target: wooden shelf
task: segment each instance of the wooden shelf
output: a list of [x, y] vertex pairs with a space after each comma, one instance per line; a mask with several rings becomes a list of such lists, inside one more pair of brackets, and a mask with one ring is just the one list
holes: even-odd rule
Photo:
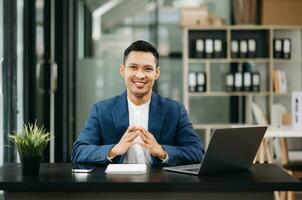
[[240, 63], [247, 62], [264, 63], [269, 63], [270, 61], [270, 59], [268, 58], [209, 58], [211, 59], [203, 58], [191, 58], [187, 61], [191, 64], [208, 63], [206, 62], [215, 63], [228, 63], [235, 62]]
[[274, 91], [273, 95], [276, 96], [291, 96], [291, 93], [275, 93]]
[[[200, 129], [204, 129], [209, 136], [212, 128], [225, 128], [237, 126], [244, 126], [244, 124], [212, 123], [211, 122], [219, 121], [219, 112], [225, 112], [219, 110], [219, 106], [215, 108], [215, 102], [224, 102], [229, 99], [224, 97], [238, 96], [246, 97], [234, 102], [234, 106], [238, 105], [238, 109], [234, 109], [240, 118], [244, 118], [247, 124], [251, 124], [255, 122], [252, 111], [252, 103], [254, 102], [260, 106], [264, 115], [268, 120], [272, 118], [272, 107], [274, 103], [281, 103], [290, 108], [290, 98], [292, 89], [302, 91], [302, 87], [300, 83], [301, 77], [302, 62], [301, 53], [302, 46], [301, 40], [302, 26], [277, 26], [255, 25], [240, 25], [236, 26], [228, 25], [219, 27], [195, 26], [184, 27], [183, 32], [183, 59], [184, 63], [183, 68], [183, 87], [184, 97], [183, 102], [187, 109], [195, 115], [204, 115], [203, 111], [208, 111], [213, 109], [214, 116], [210, 117], [214, 119], [207, 121], [210, 123], [193, 124], [194, 128]], [[220, 79], [225, 79], [225, 74], [234, 71], [230, 63], [239, 63], [238, 70], [243, 71], [245, 66], [239, 65], [246, 62], [251, 63], [250, 70], [253, 72], [257, 72], [261, 73], [261, 87], [266, 91], [254, 92], [241, 91], [237, 92], [217, 91], [210, 90], [214, 88], [212, 84], [222, 85], [225, 80], [219, 80], [215, 82], [217, 78]], [[219, 54], [224, 58], [203, 58], [193, 57], [199, 55], [194, 50], [194, 41], [198, 39], [209, 39], [220, 39], [223, 43], [223, 54]], [[251, 37], [257, 41], [257, 50], [255, 54], [256, 58], [232, 58], [231, 45], [232, 40], [246, 40]], [[207, 92], [188, 92], [189, 75], [190, 69], [194, 70], [194, 64], [202, 66], [199, 70], [206, 73], [206, 80], [205, 78]], [[291, 39], [291, 59], [285, 59], [273, 58], [273, 52], [274, 46], [273, 42], [274, 38], [287, 38]], [[286, 71], [288, 91], [287, 93], [276, 93], [273, 90], [273, 69], [281, 69]], [[191, 99], [198, 100], [201, 96], [204, 104], [195, 105], [202, 107], [198, 109], [199, 114], [191, 104]], [[220, 69], [214, 65], [223, 65]], [[217, 88], [222, 90], [226, 88]], [[210, 105], [211, 109], [206, 106]], [[228, 121], [228, 117], [227, 119], [223, 121]]]
[[273, 62], [278, 62], [283, 63], [283, 62], [287, 63], [293, 61], [290, 59], [283, 59], [277, 58], [273, 58]]
[[288, 25], [228, 25], [224, 26], [181, 26], [184, 28], [192, 30], [225, 30], [229, 29], [236, 30], [251, 30], [249, 29], [256, 30], [264, 30], [269, 29], [278, 31], [279, 30], [283, 31], [294, 30], [301, 30], [302, 28], [302, 26]]
[[266, 63], [270, 62], [270, 59], [269, 58], [231, 58], [230, 61], [232, 62], [236, 62], [240, 63], [247, 62], [264, 63]]
[[296, 59], [273, 59], [273, 61], [272, 59], [273, 63], [282, 63], [287, 64], [291, 63], [300, 64], [301, 61]]
[[201, 58], [190, 58], [188, 61], [189, 63], [194, 64], [204, 63], [208, 62], [215, 63], [226, 63], [230, 62], [230, 60], [225, 58], [217, 58], [207, 59], [203, 58], [205, 59]]
[[212, 123], [214, 124], [193, 124], [193, 127], [196, 129], [206, 129], [221, 128], [226, 128], [239, 127], [254, 126], [256, 125], [252, 124], [222, 124], [216, 123], [218, 124]]
[[208, 96], [251, 96], [249, 95], [258, 96], [269, 96], [271, 93], [269, 91], [263, 92], [226, 92], [220, 91], [218, 92], [189, 92], [189, 96], [193, 97]]

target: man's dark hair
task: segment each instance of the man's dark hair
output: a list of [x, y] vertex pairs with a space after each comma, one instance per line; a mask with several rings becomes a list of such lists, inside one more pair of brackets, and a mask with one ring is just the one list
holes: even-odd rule
[[127, 57], [130, 53], [132, 51], [138, 51], [149, 52], [153, 54], [155, 58], [156, 62], [156, 66], [158, 66], [158, 63], [159, 55], [156, 48], [151, 44], [147, 42], [142, 40], [138, 40], [138, 41], [132, 43], [129, 47], [125, 49], [124, 54], [124, 61], [123, 59], [124, 64]]

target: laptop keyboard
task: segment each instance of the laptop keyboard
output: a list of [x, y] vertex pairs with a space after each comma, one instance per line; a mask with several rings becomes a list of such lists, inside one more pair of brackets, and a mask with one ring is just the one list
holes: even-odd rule
[[199, 168], [187, 168], [182, 170], [187, 171], [198, 172]]
[[178, 166], [174, 167], [177, 168], [179, 170], [190, 171], [194, 172], [198, 172], [199, 168], [200, 168], [200, 164], [191, 164], [193, 165], [188, 165]]

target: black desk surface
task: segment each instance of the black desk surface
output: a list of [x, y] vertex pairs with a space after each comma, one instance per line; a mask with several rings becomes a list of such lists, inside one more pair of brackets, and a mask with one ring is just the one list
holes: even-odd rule
[[98, 167], [92, 174], [87, 174], [71, 173], [72, 163], [58, 163], [52, 164], [46, 163], [42, 163], [39, 177], [34, 178], [28, 177], [22, 177], [20, 164], [6, 164], [0, 168], [0, 190], [11, 192], [67, 192], [71, 191], [76, 192], [163, 192], [161, 191], [170, 192], [223, 192], [246, 191], [256, 191], [260, 192], [277, 191], [302, 191], [302, 183], [290, 176], [278, 166], [270, 164], [259, 164], [253, 165], [250, 171], [246, 171], [233, 173], [227, 173], [203, 176], [202, 177], [164, 171], [160, 168], [148, 168], [147, 174], [141, 175], [106, 175], [104, 171], [106, 167]]

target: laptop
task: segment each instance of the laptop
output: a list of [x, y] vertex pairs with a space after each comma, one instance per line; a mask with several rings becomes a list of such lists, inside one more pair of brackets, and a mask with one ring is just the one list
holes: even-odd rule
[[202, 161], [200, 164], [184, 165], [175, 166], [171, 167], [165, 167], [162, 169], [169, 171], [191, 174], [198, 175], [211, 174], [216, 173], [229, 172], [233, 172], [243, 170], [247, 170], [251, 167], [256, 154], [266, 131], [267, 127], [257, 126], [253, 127], [240, 127], [236, 128], [216, 129], [213, 131], [211, 139]]

